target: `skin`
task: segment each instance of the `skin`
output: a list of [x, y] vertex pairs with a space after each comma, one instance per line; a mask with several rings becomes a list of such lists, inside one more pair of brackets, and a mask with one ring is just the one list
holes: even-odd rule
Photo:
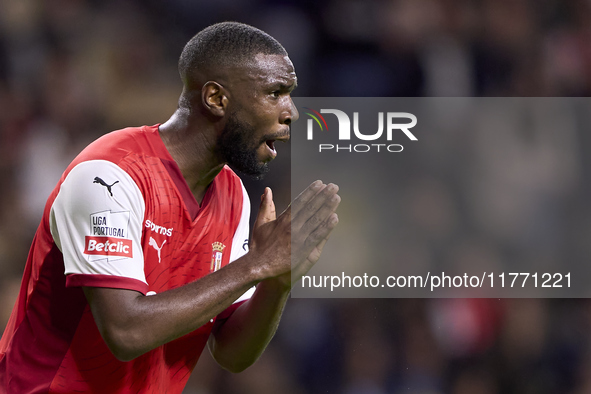
[[[208, 345], [213, 356], [221, 366], [232, 372], [240, 372], [256, 361], [274, 335], [291, 288], [318, 260], [324, 245], [338, 221], [336, 210], [340, 202], [337, 185], [316, 181], [303, 191], [282, 214], [277, 217], [271, 189], [267, 188], [262, 197], [248, 253], [227, 266], [185, 286], [150, 296], [131, 290], [85, 287], [84, 290], [99, 330], [110, 349], [119, 360], [128, 361], [196, 329], [224, 310], [246, 291], [256, 284], [256, 290], [252, 298], [241, 305], [228, 319], [216, 321]], [[293, 65], [287, 56], [258, 54], [250, 63], [225, 69], [205, 70], [188, 78], [181, 96], [179, 108], [168, 121], [160, 126], [161, 137], [198, 201], [202, 200], [207, 188], [226, 163], [225, 155], [218, 142], [231, 115], [241, 124], [252, 126], [251, 147], [261, 165], [270, 162], [276, 155], [270, 141], [288, 140], [291, 122], [297, 120], [298, 113], [289, 95], [298, 83]]]

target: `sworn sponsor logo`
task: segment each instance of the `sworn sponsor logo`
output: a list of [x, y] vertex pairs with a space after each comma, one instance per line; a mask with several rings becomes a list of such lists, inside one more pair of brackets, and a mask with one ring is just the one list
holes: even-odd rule
[[112, 237], [107, 237], [85, 236], [85, 244], [84, 253], [90, 255], [113, 256], [126, 257], [133, 258], [133, 253], [132, 240], [128, 239]]
[[145, 223], [145, 227], [158, 234], [169, 236], [171, 236], [174, 229], [175, 228], [168, 228], [156, 224], [150, 220], [146, 220]]
[[221, 268], [223, 253], [225, 246], [223, 243], [219, 242], [214, 242], [212, 245], [212, 257], [211, 264], [210, 268], [211, 272], [214, 272]]

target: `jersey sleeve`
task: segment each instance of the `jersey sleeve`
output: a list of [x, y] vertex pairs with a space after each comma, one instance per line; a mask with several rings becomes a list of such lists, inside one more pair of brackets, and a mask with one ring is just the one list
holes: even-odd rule
[[[230, 259], [230, 263], [231, 263], [244, 255], [248, 252], [250, 225], [250, 215], [251, 209], [249, 196], [241, 181], [243, 199], [241, 216], [239, 224], [233, 238]], [[240, 305], [245, 301], [251, 298], [255, 290], [255, 286], [248, 290], [231, 305], [228, 308], [218, 315], [218, 318], [224, 319], [229, 317], [234, 311]]]
[[85, 161], [73, 168], [62, 183], [58, 194], [52, 206], [50, 214], [50, 228], [54, 241], [63, 254], [67, 287], [83, 286], [106, 287], [128, 289], [139, 291], [145, 294], [148, 289], [144, 271], [144, 263], [141, 245], [142, 226], [145, 210], [145, 205], [142, 193], [130, 175], [113, 163], [105, 160]]
[[230, 259], [230, 263], [245, 255], [248, 251], [250, 224], [249, 226], [251, 208], [250, 207], [250, 200], [247, 192], [241, 181], [240, 181], [242, 189], [242, 210], [240, 220], [233, 238]]

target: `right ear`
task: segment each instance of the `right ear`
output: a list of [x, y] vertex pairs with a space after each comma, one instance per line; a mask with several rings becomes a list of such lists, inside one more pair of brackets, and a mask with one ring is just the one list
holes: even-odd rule
[[208, 109], [212, 114], [216, 116], [223, 117], [225, 113], [228, 103], [227, 93], [223, 86], [218, 83], [214, 81], [207, 81], [203, 86], [201, 90], [202, 96], [202, 100], [204, 107]]

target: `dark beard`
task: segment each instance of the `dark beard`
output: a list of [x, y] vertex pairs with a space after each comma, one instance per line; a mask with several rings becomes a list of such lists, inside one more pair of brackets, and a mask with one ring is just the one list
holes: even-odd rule
[[257, 156], [257, 148], [263, 142], [255, 139], [256, 130], [249, 123], [239, 121], [233, 112], [229, 117], [223, 131], [219, 137], [217, 143], [218, 148], [224, 160], [233, 168], [247, 175], [256, 180], [261, 180], [269, 170], [268, 163], [260, 162]]

